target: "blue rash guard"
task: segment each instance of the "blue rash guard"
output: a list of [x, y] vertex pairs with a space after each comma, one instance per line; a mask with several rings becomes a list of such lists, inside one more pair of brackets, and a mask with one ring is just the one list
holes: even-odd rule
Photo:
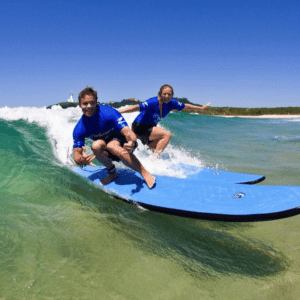
[[90, 117], [82, 116], [75, 127], [73, 133], [73, 137], [74, 143], [73, 148], [82, 148], [85, 144], [85, 138], [89, 138], [95, 140], [101, 139], [106, 140], [120, 135], [121, 130], [128, 125], [125, 120], [119, 112], [115, 109], [109, 106], [104, 105], [100, 106], [97, 106], [96, 112]]
[[176, 100], [172, 98], [169, 103], [163, 103], [162, 108], [162, 116], [160, 113], [158, 96], [151, 98], [144, 102], [139, 104], [140, 112], [140, 114], [136, 117], [135, 122], [142, 124], [149, 124], [153, 126], [156, 126], [160, 121], [163, 118], [173, 109], [180, 111], [185, 107], [185, 103], [181, 103]]

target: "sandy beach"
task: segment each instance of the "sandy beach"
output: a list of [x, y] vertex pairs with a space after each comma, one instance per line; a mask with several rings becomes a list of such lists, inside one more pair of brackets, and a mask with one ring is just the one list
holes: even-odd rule
[[230, 115], [224, 116], [224, 115], [221, 117], [228, 117], [233, 118], [231, 117], [248, 118], [262, 118], [267, 119], [265, 118], [283, 119], [300, 118], [300, 115], [269, 115], [253, 116], [234, 116], [236, 115], [228, 116]]

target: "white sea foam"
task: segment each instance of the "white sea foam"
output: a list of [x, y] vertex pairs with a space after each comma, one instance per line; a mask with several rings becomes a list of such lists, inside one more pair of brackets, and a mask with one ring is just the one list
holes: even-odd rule
[[72, 146], [72, 134], [74, 126], [81, 116], [81, 111], [79, 107], [75, 108], [63, 109], [59, 106], [53, 106], [52, 109], [31, 107], [22, 107], [12, 108], [6, 107], [0, 108], [0, 118], [10, 121], [23, 119], [30, 123], [35, 123], [40, 126], [46, 128], [46, 133], [52, 146], [54, 154], [60, 162], [64, 165], [70, 164], [68, 154]]
[[297, 118], [289, 119], [287, 120], [290, 122], [300, 122], [300, 117]]
[[[52, 106], [52, 109], [31, 107], [20, 107], [14, 108], [4, 107], [0, 108], [0, 118], [9, 121], [11, 121], [23, 119], [30, 123], [35, 123], [40, 126], [46, 128], [46, 133], [52, 146], [55, 157], [60, 161], [62, 165], [69, 166], [73, 165], [72, 156], [72, 152], [73, 140], [72, 135], [74, 127], [82, 115], [82, 111], [79, 107], [73, 108], [63, 109], [59, 106]], [[201, 160], [193, 158], [185, 149], [181, 149], [172, 145], [172, 141], [158, 159], [155, 160], [151, 151], [139, 141], [138, 149], [135, 152], [135, 154], [145, 167], [148, 170], [153, 174], [161, 175], [165, 175], [177, 177], [184, 177], [187, 175], [184, 170], [178, 168], [174, 169], [170, 168], [172, 165], [187, 164], [197, 166], [202, 166]], [[123, 114], [124, 117], [130, 127], [138, 112]], [[118, 163], [118, 167], [124, 167], [123, 163]], [[87, 152], [91, 153], [91, 149], [87, 148]]]
[[[171, 139], [170, 143], [158, 159], [154, 159], [152, 152], [147, 146], [143, 145], [141, 141], [139, 141], [139, 145], [135, 153], [138, 159], [142, 162], [146, 169], [150, 171], [152, 174], [173, 176], [174, 177], [184, 177], [187, 175], [184, 171], [179, 168], [175, 170], [170, 168], [173, 165], [185, 164], [197, 166], [203, 166], [201, 160], [193, 158], [185, 149], [181, 148], [173, 147]], [[138, 114], [138, 112], [131, 113], [127, 113], [123, 114], [123, 116], [130, 127], [134, 120]], [[158, 127], [164, 127], [159, 124]]]

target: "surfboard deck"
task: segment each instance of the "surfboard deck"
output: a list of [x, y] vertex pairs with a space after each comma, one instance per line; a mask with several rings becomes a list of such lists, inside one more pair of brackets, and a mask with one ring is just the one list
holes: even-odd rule
[[183, 164], [179, 164], [177, 165], [173, 165], [168, 168], [175, 170], [180, 170], [186, 174], [187, 174], [186, 178], [192, 180], [197, 180], [202, 181], [202, 180], [227, 182], [243, 184], [256, 184], [265, 180], [265, 176], [261, 175], [246, 174], [242, 173], [238, 173], [207, 168], [189, 165]]
[[150, 190], [139, 173], [133, 171], [128, 169], [118, 169], [119, 177], [113, 182], [105, 186], [100, 185], [101, 180], [108, 174], [104, 167], [97, 167], [87, 166], [85, 167], [75, 167], [73, 171], [91, 180], [103, 190], [119, 199], [123, 200], [135, 205], [154, 211], [186, 217], [220, 221], [240, 222], [261, 221], [278, 219], [292, 216], [300, 213], [300, 187], [296, 186], [265, 186], [238, 184], [221, 180], [198, 180], [196, 173], [187, 178], [177, 178], [165, 176], [156, 176], [156, 186]]

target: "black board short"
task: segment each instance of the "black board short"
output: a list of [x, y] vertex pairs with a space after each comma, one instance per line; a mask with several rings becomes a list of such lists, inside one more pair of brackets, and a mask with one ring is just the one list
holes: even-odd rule
[[132, 124], [132, 129], [133, 131], [142, 142], [144, 145], [148, 145], [151, 141], [149, 139], [151, 133], [154, 126], [150, 124], [142, 124], [134, 121]]
[[[114, 136], [109, 137], [106, 139], [104, 139], [104, 140], [107, 145], [110, 141], [115, 140], [119, 141], [122, 148], [124, 144], [127, 143], [125, 136], [121, 134], [119, 134]], [[106, 150], [108, 153], [108, 158], [113, 159], [111, 160], [119, 162], [120, 160], [121, 159], [110, 152], [111, 151]]]

